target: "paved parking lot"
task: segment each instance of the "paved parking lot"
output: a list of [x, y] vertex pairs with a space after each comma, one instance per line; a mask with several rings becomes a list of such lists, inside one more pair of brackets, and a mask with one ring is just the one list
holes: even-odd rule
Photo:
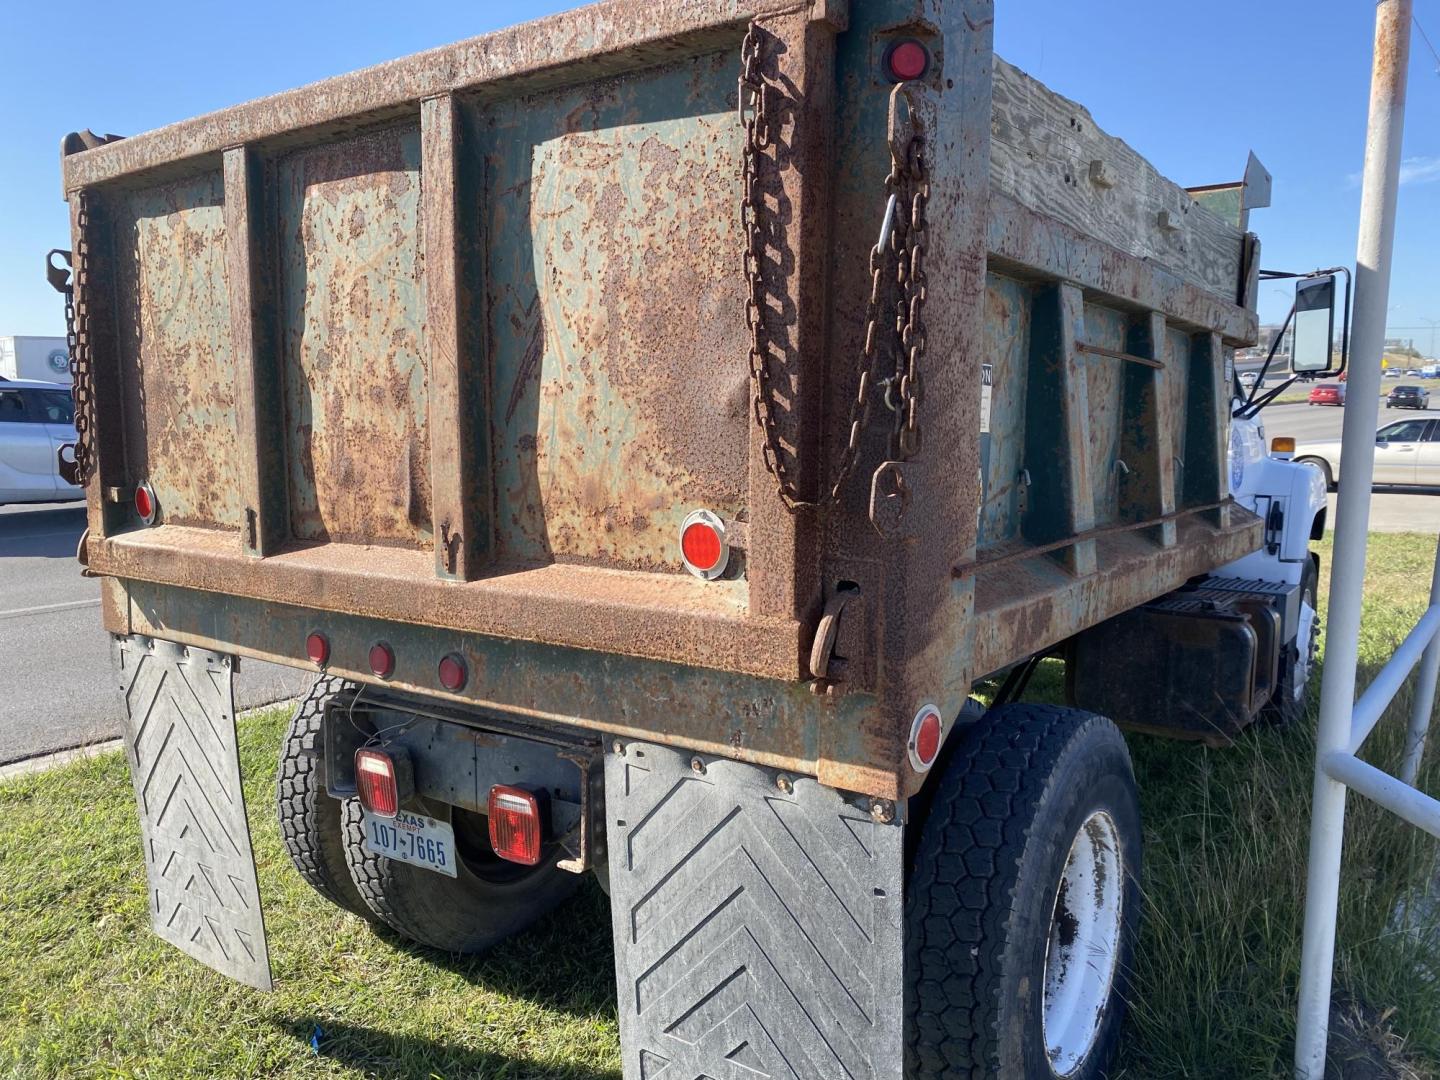
[[[98, 582], [83, 578], [73, 556], [86, 519], [83, 504], [0, 507], [0, 691], [0, 764], [114, 737], [119, 734], [120, 699], [109, 656], [109, 639], [100, 626]], [[243, 708], [295, 696], [309, 683], [305, 673], [247, 660], [237, 677], [237, 698]]]

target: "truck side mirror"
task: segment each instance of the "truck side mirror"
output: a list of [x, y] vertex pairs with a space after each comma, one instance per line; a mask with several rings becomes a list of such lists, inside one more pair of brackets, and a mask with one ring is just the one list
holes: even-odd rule
[[1292, 355], [1292, 370], [1298, 374], [1316, 374], [1332, 372], [1332, 354], [1336, 291], [1334, 274], [1302, 278], [1296, 285]]

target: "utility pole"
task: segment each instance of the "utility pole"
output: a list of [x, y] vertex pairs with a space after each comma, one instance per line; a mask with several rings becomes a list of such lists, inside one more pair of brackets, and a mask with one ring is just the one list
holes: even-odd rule
[[1380, 0], [1376, 7], [1374, 50], [1357, 247], [1352, 346], [1348, 396], [1367, 407], [1345, 410], [1325, 659], [1318, 729], [1295, 1062], [1297, 1080], [1321, 1080], [1324, 1074], [1332, 984], [1340, 867], [1347, 788], [1321, 768], [1327, 755], [1349, 750], [1375, 447], [1373, 403], [1378, 397], [1385, 334], [1401, 153], [1413, 0]]

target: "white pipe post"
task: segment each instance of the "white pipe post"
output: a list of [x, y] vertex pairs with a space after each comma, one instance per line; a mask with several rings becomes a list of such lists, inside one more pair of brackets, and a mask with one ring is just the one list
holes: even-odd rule
[[[1440, 674], [1440, 638], [1435, 638], [1426, 648], [1421, 659], [1407, 735], [1406, 746], [1399, 777], [1402, 782], [1413, 787], [1416, 783], [1424, 752], [1436, 695], [1437, 678]], [[1433, 575], [1429, 603], [1432, 611], [1440, 602], [1440, 544], [1437, 544], [1436, 563]]]
[[1294, 1073], [1299, 1080], [1322, 1080], [1328, 1034], [1346, 787], [1325, 772], [1321, 763], [1329, 754], [1346, 752], [1351, 730], [1374, 455], [1375, 423], [1372, 407], [1379, 393], [1392, 252], [1413, 0], [1381, 0], [1377, 3], [1371, 87], [1358, 236], [1351, 358], [1346, 399], [1357, 407], [1345, 409], [1336, 527], [1318, 731]]

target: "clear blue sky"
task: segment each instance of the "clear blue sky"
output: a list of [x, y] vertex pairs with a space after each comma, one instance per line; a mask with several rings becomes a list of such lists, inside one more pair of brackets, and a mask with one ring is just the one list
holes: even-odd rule
[[[1089, 108], [1103, 128], [1123, 138], [1182, 185], [1236, 180], [1252, 147], [1275, 176], [1273, 206], [1252, 216], [1267, 267], [1301, 269], [1353, 261], [1374, 6], [1359, 0], [1214, 0], [1203, 6], [1136, 0], [997, 0], [996, 43], [1000, 54]], [[85, 128], [129, 134], [575, 5], [554, 0], [383, 4], [368, 0], [265, 0], [213, 6], [158, 0], [15, 4], [3, 16], [5, 46], [0, 79], [0, 333], [57, 334], [64, 328], [59, 298], [42, 283], [43, 252], [68, 245], [67, 216], [59, 195], [58, 141], [66, 131]], [[1413, 47], [1390, 327], [1429, 352], [1429, 319], [1440, 320], [1437, 253], [1440, 249], [1440, 81], [1436, 61], [1416, 34]], [[1288, 306], [1279, 285], [1262, 286], [1261, 318], [1276, 321]], [[1416, 0], [1416, 15], [1440, 46], [1440, 0]]]

